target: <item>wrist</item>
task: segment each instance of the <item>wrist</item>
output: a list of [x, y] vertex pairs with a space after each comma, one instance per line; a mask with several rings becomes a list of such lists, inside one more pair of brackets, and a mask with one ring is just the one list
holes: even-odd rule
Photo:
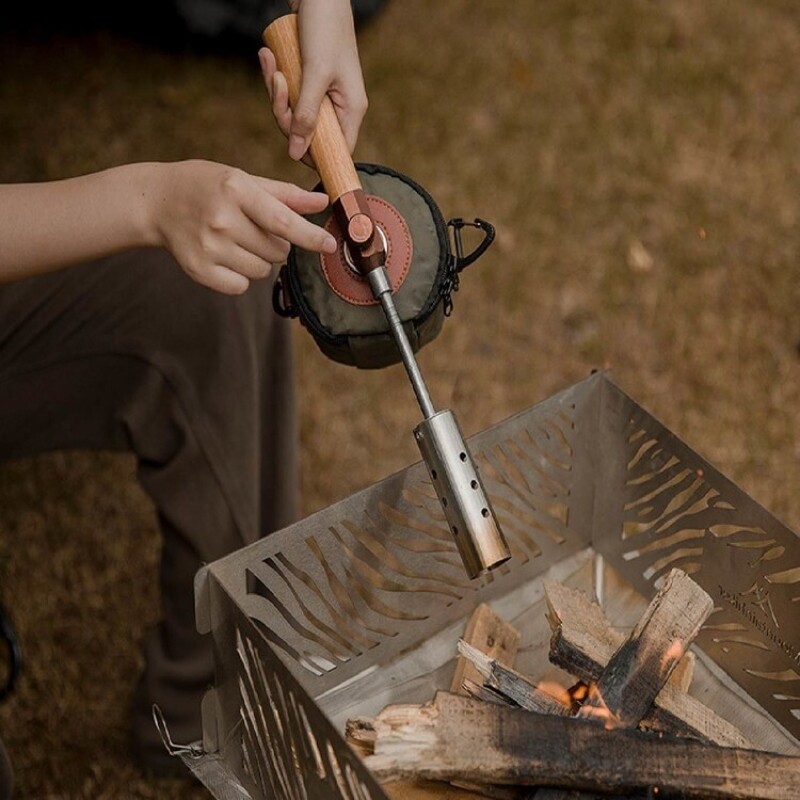
[[167, 163], [149, 162], [130, 165], [132, 172], [129, 188], [132, 204], [132, 223], [136, 229], [136, 233], [144, 246], [161, 247], [167, 245], [161, 223], [167, 206], [172, 164]]

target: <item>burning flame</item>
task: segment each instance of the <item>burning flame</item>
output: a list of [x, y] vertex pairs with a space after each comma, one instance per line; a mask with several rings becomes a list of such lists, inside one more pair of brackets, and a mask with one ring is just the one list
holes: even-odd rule
[[587, 687], [586, 698], [581, 705], [576, 715], [578, 718], [589, 719], [602, 723], [607, 731], [623, 726], [618, 717], [609, 709], [596, 683], [592, 682]]
[[667, 649], [662, 658], [661, 663], [662, 671], [666, 673], [672, 670], [684, 655], [685, 649], [681, 640], [675, 639]]
[[574, 704], [573, 699], [572, 690], [565, 688], [555, 681], [542, 681], [537, 684], [537, 688], [552, 698], [567, 709], [572, 710]]
[[602, 722], [607, 731], [621, 726], [621, 722], [612, 711], [608, 708], [596, 683], [587, 684], [581, 681], [569, 688], [565, 687], [554, 681], [542, 681], [537, 684], [537, 688], [552, 698], [566, 709], [570, 716]]

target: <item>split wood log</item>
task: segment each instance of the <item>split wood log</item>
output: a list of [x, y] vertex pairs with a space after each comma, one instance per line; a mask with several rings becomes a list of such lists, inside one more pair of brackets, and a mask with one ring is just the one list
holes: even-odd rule
[[684, 572], [674, 568], [666, 577], [661, 588], [653, 599], [627, 639], [611, 658], [580, 711], [579, 716], [592, 715], [593, 709], [610, 715], [612, 724], [628, 728], [635, 727], [647, 713], [661, 689], [714, 608], [713, 599]]
[[610, 795], [606, 793], [588, 792], [549, 788], [541, 788], [531, 793], [527, 800], [654, 800], [654, 796], [651, 792], [646, 795], [636, 795], [628, 794], [624, 797], [617, 795]]
[[[480, 700], [493, 702], [497, 704], [515, 705], [527, 710], [543, 713], [554, 713], [559, 716], [570, 715], [572, 705], [566, 697], [558, 697], [546, 692], [525, 676], [498, 663], [460, 641], [458, 647], [463, 656], [469, 659], [484, 679], [484, 686], [467, 685], [468, 695]], [[558, 789], [539, 788], [530, 790], [525, 800], [595, 800], [595, 796], [583, 792]], [[600, 800], [618, 800], [605, 794]]]
[[623, 729], [606, 730], [592, 721], [538, 714], [439, 692], [431, 705], [388, 707], [375, 718], [375, 754], [364, 759], [365, 764], [380, 781], [414, 778], [441, 780], [469, 780], [481, 783], [555, 786], [593, 791], [646, 793], [656, 787], [668, 797], [671, 792], [687, 798], [731, 798], [737, 800], [794, 800], [800, 796], [800, 758], [704, 744], [687, 739]]
[[486, 702], [498, 704], [509, 704], [510, 700], [495, 690], [489, 687], [470, 680], [464, 680], [462, 687], [464, 690], [464, 695]]
[[445, 782], [435, 781], [413, 780], [415, 781], [399, 781], [388, 783], [382, 787], [391, 800], [479, 800], [483, 795], [457, 787]]
[[[553, 631], [550, 648], [550, 661], [588, 683], [597, 681], [623, 640], [623, 636], [614, 630], [600, 607], [589, 600], [585, 594], [556, 583], [545, 582], [545, 590], [548, 606], [548, 620]], [[723, 719], [699, 701], [669, 683], [657, 694], [653, 707], [641, 723], [641, 727], [698, 737], [702, 740], [724, 746], [747, 748], [752, 746], [735, 726]]]
[[[633, 728], [638, 724], [713, 607], [712, 599], [683, 572], [673, 571], [642, 617], [627, 641], [620, 635], [621, 643], [600, 678], [599, 688], [593, 684], [584, 707], [580, 709], [579, 716], [603, 715], [602, 720], [609, 726]], [[527, 710], [569, 716], [573, 713], [570, 695], [564, 690], [538, 684], [481, 653], [463, 642], [459, 642], [459, 651], [472, 662], [484, 679], [485, 688], [497, 692]], [[549, 800], [588, 800], [588, 794], [547, 789]], [[607, 695], [613, 705], [609, 708], [604, 701]]]
[[[680, 661], [697, 632], [713, 608], [711, 598], [681, 570], [673, 570], [627, 640], [622, 639], [579, 713], [580, 717], [600, 714], [607, 725], [631, 728], [639, 724], [675, 667]], [[485, 686], [502, 694], [528, 710], [565, 715], [572, 714], [569, 696], [558, 698], [526, 678], [478, 652], [461, 642], [458, 649], [472, 661], [485, 679]], [[600, 620], [596, 613], [594, 621], [605, 634], [612, 631], [606, 619]], [[567, 797], [561, 790], [552, 791], [553, 799]]]
[[534, 682], [525, 676], [491, 658], [462, 640], [458, 642], [459, 653], [472, 664], [483, 679], [483, 686], [500, 695], [523, 709], [540, 713], [568, 716], [572, 713], [570, 703], [545, 691]]
[[365, 756], [370, 755], [374, 752], [374, 745], [376, 736], [374, 726], [374, 720], [370, 718], [361, 717], [348, 719], [345, 728], [345, 739], [352, 749], [363, 759]]
[[[388, 782], [384, 787], [392, 800], [467, 800], [478, 797], [489, 798], [496, 800], [528, 800], [528, 796], [533, 796], [531, 791], [512, 786], [496, 786], [455, 780], [451, 782], [414, 780], [404, 780]], [[374, 718], [351, 718], [346, 725], [346, 737], [349, 744], [359, 755], [362, 759], [373, 754], [377, 736]], [[417, 709], [417, 706], [403, 707]], [[395, 709], [402, 708], [396, 705]]]
[[[487, 604], [482, 603], [475, 610], [468, 621], [462, 638], [470, 645], [506, 666], [513, 666], [521, 635], [515, 627], [501, 618]], [[475, 668], [465, 657], [459, 655], [451, 684], [450, 691], [457, 694], [465, 694], [464, 682], [469, 680], [480, 684], [480, 677]]]
[[675, 667], [667, 683], [680, 692], [688, 692], [693, 678], [694, 670], [696, 659], [695, 654], [691, 651], [687, 651]]
[[[702, 625], [713, 609], [713, 602], [708, 594], [682, 571], [673, 568], [629, 636], [613, 654], [597, 682], [589, 685], [589, 694], [576, 716], [587, 718], [598, 715], [607, 727], [635, 728], [649, 711], [656, 697], [685, 653]], [[550, 800], [568, 800], [567, 793], [552, 791]]]
[[[511, 624], [502, 619], [488, 604], [481, 603], [472, 613], [465, 628], [463, 640], [479, 651], [507, 666], [513, 666], [518, 648], [520, 637], [519, 631]], [[463, 656], [459, 654], [450, 689], [452, 693], [471, 696], [478, 685], [477, 680], [481, 677], [473, 664]], [[469, 782], [453, 781], [455, 787], [467, 790], [495, 800], [518, 800], [516, 790], [505, 787], [494, 787], [483, 785], [476, 785]], [[485, 687], [479, 689], [482, 699], [491, 702], [505, 702], [503, 698]]]
[[[612, 656], [625, 642], [625, 635], [613, 626], [599, 605], [588, 598], [584, 592], [553, 582], [545, 581], [545, 589], [548, 608], [547, 618], [555, 637], [551, 642], [550, 662], [567, 669], [584, 680], [596, 680]], [[682, 691], [687, 691], [692, 680], [696, 658], [691, 651], [686, 651], [667, 682]], [[564, 652], [553, 649], [558, 627], [565, 623], [571, 636], [563, 644]]]
[[[521, 635], [514, 626], [504, 620], [487, 604], [481, 603], [473, 612], [466, 624], [463, 639], [479, 651], [509, 666], [513, 665]], [[459, 654], [449, 690], [453, 693], [468, 696], [480, 695], [481, 699], [490, 702], [507, 702], [501, 696], [478, 684], [479, 674], [469, 660]], [[516, 789], [505, 787], [494, 787], [453, 780], [452, 785], [457, 789], [463, 790], [496, 800], [519, 800]]]

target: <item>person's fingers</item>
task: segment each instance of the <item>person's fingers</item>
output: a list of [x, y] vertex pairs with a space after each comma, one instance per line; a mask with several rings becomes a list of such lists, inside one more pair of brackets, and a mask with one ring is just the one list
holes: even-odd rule
[[[232, 268], [253, 279], [265, 278], [269, 271], [269, 265], [275, 263], [285, 263], [289, 253], [290, 245], [288, 241], [263, 230], [258, 226], [246, 215], [242, 214], [241, 219], [234, 229], [230, 230], [228, 242], [224, 254], [220, 253], [215, 256], [216, 261]], [[257, 260], [243, 259], [242, 264], [243, 269], [238, 268], [233, 260], [237, 254], [237, 248], [243, 249]]]
[[288, 84], [284, 75], [278, 70], [273, 53], [267, 47], [259, 49], [259, 59], [264, 81], [270, 100], [273, 114], [280, 129], [285, 136], [289, 137], [289, 132], [292, 119], [292, 114], [289, 104]]
[[226, 249], [226, 253], [221, 262], [222, 266], [250, 280], [261, 280], [267, 277], [271, 272], [272, 263], [282, 263], [288, 254], [289, 246], [276, 241], [266, 246], [267, 254], [267, 259], [238, 244], [232, 245]]
[[300, 92], [296, 106], [293, 110], [289, 139], [289, 156], [298, 161], [305, 155], [315, 130], [320, 106], [329, 88], [330, 78], [320, 70], [310, 66], [304, 70]]
[[296, 245], [306, 250], [317, 252], [336, 252], [337, 246], [335, 238], [322, 228], [308, 221], [286, 204], [280, 201], [269, 192], [254, 186], [254, 191], [247, 194], [243, 206], [244, 213], [262, 230]]
[[288, 138], [290, 135], [290, 131], [293, 115], [289, 103], [289, 96], [288, 85], [285, 76], [280, 72], [275, 72], [273, 76], [272, 108], [273, 114], [283, 134]]
[[325, 209], [329, 203], [329, 197], [322, 192], [305, 190], [295, 184], [272, 179], [259, 177], [257, 179], [260, 185], [275, 198], [295, 211], [300, 214], [310, 214], [317, 213]]
[[218, 265], [211, 265], [204, 269], [202, 273], [190, 273], [191, 277], [198, 283], [223, 294], [230, 295], [241, 295], [248, 289], [250, 281], [246, 277], [226, 267]]
[[277, 69], [277, 67], [274, 55], [267, 47], [262, 47], [258, 52], [259, 61], [261, 66], [262, 74], [267, 91], [272, 99], [273, 89], [273, 77]]

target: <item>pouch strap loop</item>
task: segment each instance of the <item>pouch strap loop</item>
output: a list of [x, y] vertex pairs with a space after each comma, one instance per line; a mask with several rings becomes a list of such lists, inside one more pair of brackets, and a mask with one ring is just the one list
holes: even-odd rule
[[288, 289], [288, 284], [287, 265], [283, 265], [273, 285], [272, 303], [275, 313], [284, 318], [294, 318], [298, 316], [298, 311], [295, 305], [291, 302], [291, 298]]

